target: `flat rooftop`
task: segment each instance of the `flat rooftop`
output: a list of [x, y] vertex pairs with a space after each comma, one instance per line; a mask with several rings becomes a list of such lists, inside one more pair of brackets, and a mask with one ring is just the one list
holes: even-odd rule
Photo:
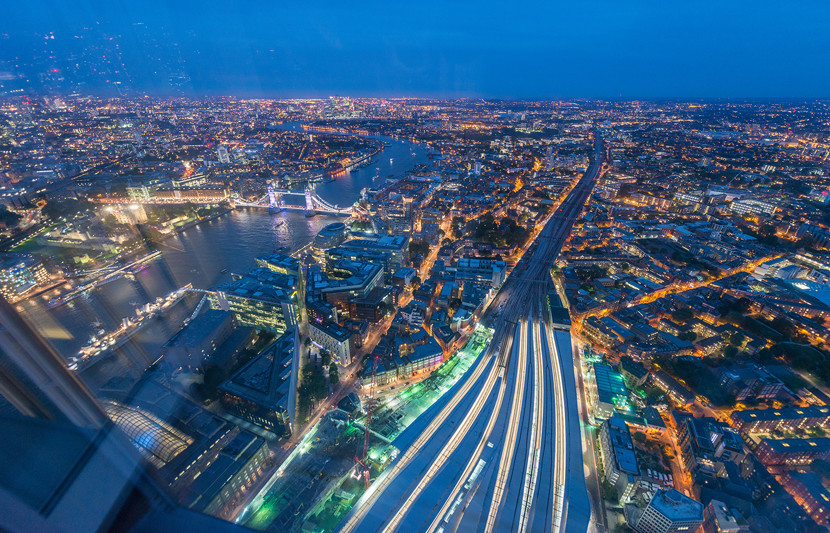
[[649, 505], [674, 522], [697, 521], [703, 521], [703, 505], [674, 489], [664, 491], [658, 491], [652, 499]]

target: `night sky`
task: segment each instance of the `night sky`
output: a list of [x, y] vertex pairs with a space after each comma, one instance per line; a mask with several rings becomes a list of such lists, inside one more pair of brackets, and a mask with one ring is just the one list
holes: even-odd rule
[[[51, 61], [67, 77], [84, 78], [88, 92], [108, 92], [112, 79], [129, 73], [128, 89], [155, 94], [171, 94], [170, 72], [182, 73], [178, 89], [192, 95], [287, 96], [462, 96], [524, 98], [588, 97], [827, 97], [830, 92], [830, 1], [778, 2], [732, 0], [696, 1], [452, 2], [343, 1], [339, 2], [256, 1], [190, 2], [8, 0], [0, 18], [0, 77], [10, 85], [24, 78], [35, 80]], [[119, 73], [104, 75], [92, 56], [90, 43], [117, 43], [121, 55]], [[44, 53], [44, 36], [50, 33], [49, 50]]]

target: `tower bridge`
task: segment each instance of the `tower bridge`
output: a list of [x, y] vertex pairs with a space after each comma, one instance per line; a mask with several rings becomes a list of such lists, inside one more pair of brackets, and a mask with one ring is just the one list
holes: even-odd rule
[[[308, 215], [319, 214], [347, 216], [351, 216], [354, 206], [344, 207], [330, 204], [321, 198], [318, 194], [308, 187], [302, 192], [269, 187], [266, 194], [254, 202], [238, 201], [233, 202], [235, 207], [269, 208], [271, 212], [290, 211], [304, 212]], [[290, 195], [299, 196], [304, 196], [306, 206], [287, 204], [284, 197]]]

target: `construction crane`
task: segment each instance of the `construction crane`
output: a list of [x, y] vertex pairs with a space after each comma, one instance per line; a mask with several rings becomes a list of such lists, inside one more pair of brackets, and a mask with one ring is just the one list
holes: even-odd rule
[[366, 416], [364, 440], [362, 453], [356, 458], [355, 473], [356, 478], [363, 476], [365, 488], [368, 489], [370, 485], [370, 468], [367, 457], [369, 444], [372, 415], [374, 404], [374, 398], [376, 373], [378, 362], [377, 355], [374, 360], [371, 378], [371, 387], [369, 397], [369, 403]]

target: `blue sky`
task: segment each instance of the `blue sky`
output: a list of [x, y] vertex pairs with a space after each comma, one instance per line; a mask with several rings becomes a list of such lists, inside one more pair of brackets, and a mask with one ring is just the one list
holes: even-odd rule
[[33, 54], [43, 33], [54, 32], [56, 50], [84, 27], [119, 36], [126, 66], [143, 90], [157, 90], [146, 42], [148, 35], [176, 46], [191, 81], [187, 89], [196, 94], [234, 94], [250, 96], [323, 96], [335, 94], [359, 96], [469, 96], [514, 98], [597, 97], [826, 97], [830, 91], [830, 2], [693, 1], [465, 2], [375, 2], [139, 1], [57, 1], [25, 0], [4, 7], [5, 15], [0, 22], [0, 61]]

